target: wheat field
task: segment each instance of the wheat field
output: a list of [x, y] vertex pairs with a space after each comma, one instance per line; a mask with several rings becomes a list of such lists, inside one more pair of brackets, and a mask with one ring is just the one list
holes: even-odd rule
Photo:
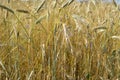
[[120, 80], [120, 11], [119, 6], [114, 1], [111, 3], [104, 3], [100, 0], [96, 1], [90, 0], [87, 2], [83, 2], [79, 3], [73, 0], [40, 0], [32, 1], [34, 0], [29, 1], [11, 0], [1, 0], [0, 3], [0, 80]]

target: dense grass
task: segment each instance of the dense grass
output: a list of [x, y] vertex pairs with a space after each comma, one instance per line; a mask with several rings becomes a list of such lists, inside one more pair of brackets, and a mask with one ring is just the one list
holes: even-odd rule
[[92, 2], [84, 3], [76, 3], [75, 1], [66, 3], [67, 2], [58, 0], [56, 2], [52, 0], [47, 1], [33, 2], [29, 2], [11, 1], [10, 3], [4, 2], [0, 5], [1, 10], [0, 11], [0, 69], [0, 80], [119, 80], [120, 78], [120, 18], [120, 14], [119, 7], [112, 3], [101, 3], [103, 2], [96, 3]]

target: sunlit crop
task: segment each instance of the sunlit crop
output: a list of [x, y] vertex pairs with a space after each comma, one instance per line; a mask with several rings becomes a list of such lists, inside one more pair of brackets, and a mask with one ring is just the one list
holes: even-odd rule
[[87, 2], [83, 2], [79, 3], [73, 0], [42, 0], [30, 1], [10, 0], [8, 3], [7, 0], [3, 0], [0, 4], [0, 80], [119, 80], [120, 78], [120, 12], [119, 6], [115, 3], [103, 3], [102, 1], [98, 1], [91, 0]]

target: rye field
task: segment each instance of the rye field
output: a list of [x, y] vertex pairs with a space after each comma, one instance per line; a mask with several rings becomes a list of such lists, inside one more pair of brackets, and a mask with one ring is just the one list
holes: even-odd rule
[[28, 1], [12, 0], [0, 0], [0, 80], [120, 80], [120, 10], [119, 6], [114, 1], [111, 3], [105, 3], [100, 0], [96, 1], [90, 0], [87, 2], [77, 2], [74, 0], [35, 0], [37, 1], [32, 0]]

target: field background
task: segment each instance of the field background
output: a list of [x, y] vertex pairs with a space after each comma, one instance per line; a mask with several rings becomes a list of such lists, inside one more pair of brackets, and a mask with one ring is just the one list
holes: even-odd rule
[[120, 80], [120, 10], [119, 6], [114, 1], [110, 3], [104, 3], [100, 1], [96, 1], [92, 0], [88, 2], [83, 2], [79, 3], [73, 0], [42, 0], [32, 1], [8, 0], [0, 0], [0, 80]]

